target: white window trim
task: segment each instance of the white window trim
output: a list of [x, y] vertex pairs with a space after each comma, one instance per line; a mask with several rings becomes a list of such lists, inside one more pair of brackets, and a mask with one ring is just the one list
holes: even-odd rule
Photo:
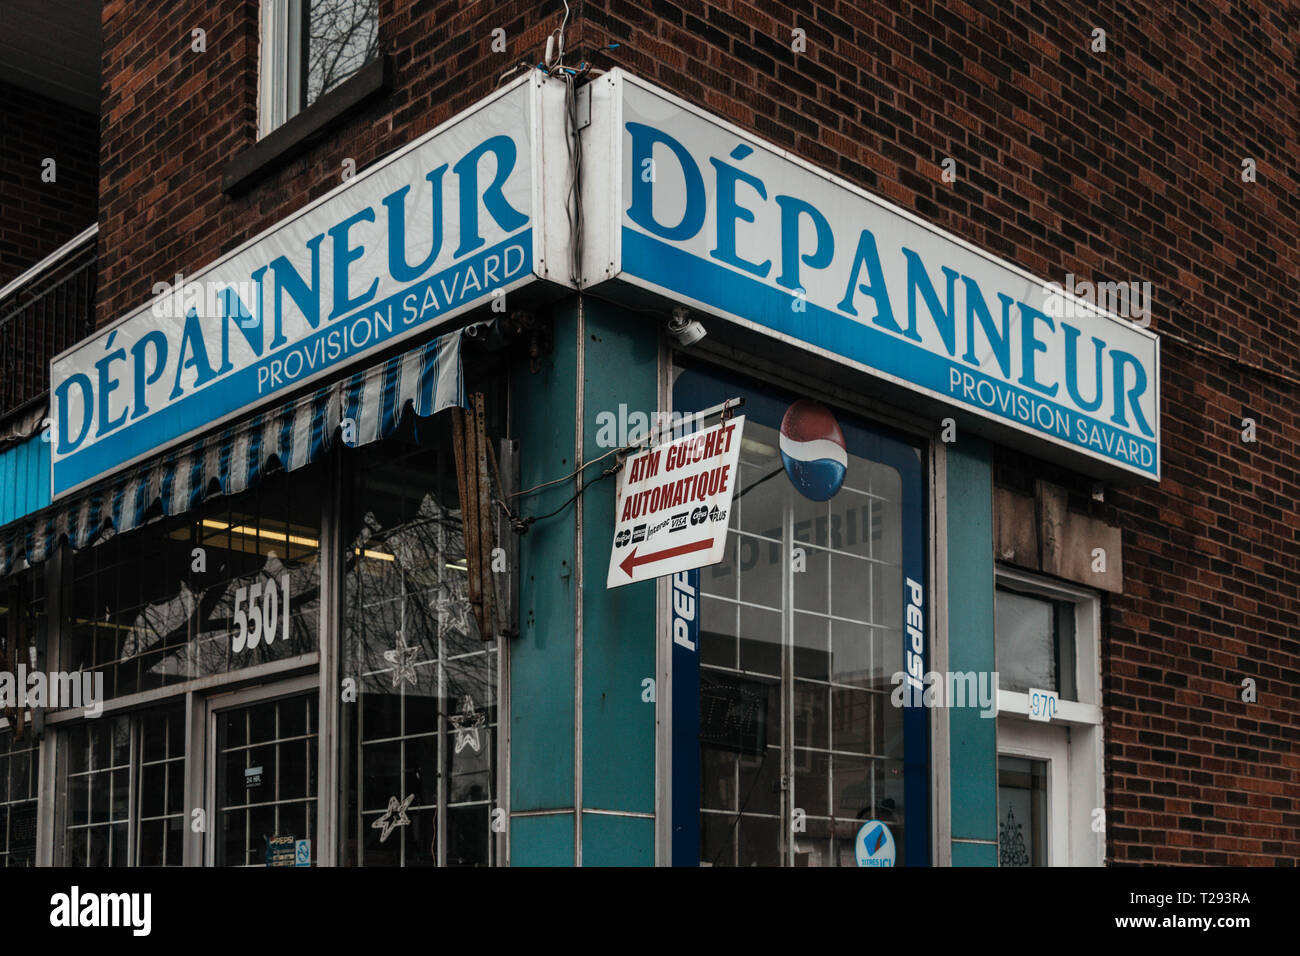
[[[1049, 724], [1030, 723], [1028, 694], [998, 690], [999, 741], [997, 753], [1035, 755], [1015, 744], [1003, 746], [1002, 722], [1015, 720], [1014, 729], [1065, 725], [1068, 733], [1069, 765], [1068, 799], [1069, 815], [1068, 858], [1060, 861], [1058, 852], [1049, 856], [1049, 865], [1102, 866], [1105, 858], [1104, 832], [1093, 831], [1094, 809], [1105, 807], [1103, 770], [1104, 734], [1102, 723], [1100, 651], [1100, 597], [1097, 592], [1068, 585], [1002, 566], [995, 566], [995, 586], [1006, 585], [1018, 591], [1051, 600], [1071, 602], [1075, 607], [1075, 665], [1077, 700], [1060, 699], [1057, 711]], [[1008, 738], [1020, 737], [1009, 727]]]
[[301, 82], [301, 62], [303, 9], [301, 0], [261, 0], [259, 59], [258, 138], [263, 138], [298, 113], [302, 95]]

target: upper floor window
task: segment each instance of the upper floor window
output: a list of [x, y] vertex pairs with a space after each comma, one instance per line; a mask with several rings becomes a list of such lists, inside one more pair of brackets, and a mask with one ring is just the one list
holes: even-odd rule
[[306, 108], [350, 76], [378, 54], [378, 0], [261, 0], [261, 39], [259, 136], [264, 136]]

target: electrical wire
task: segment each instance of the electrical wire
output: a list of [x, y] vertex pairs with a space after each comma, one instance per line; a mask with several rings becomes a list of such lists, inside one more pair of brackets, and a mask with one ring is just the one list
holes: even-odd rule
[[559, 514], [572, 504], [594, 483], [617, 473], [622, 467], [623, 463], [619, 462], [584, 483], [572, 496], [554, 510], [544, 515], [525, 516], [518, 520], [526, 531], [528, 526], [538, 521], [547, 519]]
[[558, 40], [556, 52], [556, 57], [553, 69], [558, 69], [562, 67], [564, 54], [564, 30], [570, 15], [570, 11], [568, 0], [563, 0], [564, 6], [564, 16], [560, 25], [552, 34], [552, 36], [557, 36]]
[[785, 470], [783, 466], [779, 466], [773, 471], [752, 483], [744, 489], [736, 493], [733, 498], [733, 503], [741, 499], [747, 493], [763, 483], [780, 474]]
[[505, 497], [511, 498], [520, 497], [530, 494], [543, 488], [563, 482], [573, 478], [594, 464], [598, 463], [611, 455], [626, 451], [633, 446], [626, 446], [613, 449], [597, 458], [590, 460], [569, 474], [559, 478], [536, 485], [531, 488], [516, 492]]

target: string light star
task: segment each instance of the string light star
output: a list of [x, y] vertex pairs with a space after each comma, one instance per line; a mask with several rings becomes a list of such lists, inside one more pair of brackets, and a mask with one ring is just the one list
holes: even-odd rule
[[439, 623], [440, 631], [467, 634], [471, 633], [470, 616], [470, 606], [464, 585], [458, 586], [443, 581], [437, 587], [436, 594], [431, 604]]
[[396, 648], [382, 652], [385, 660], [394, 666], [392, 682], [392, 687], [397, 688], [404, 680], [414, 685], [418, 682], [414, 666], [414, 661], [420, 650], [419, 646], [411, 646], [406, 643], [403, 631], [398, 631]]
[[409, 825], [411, 821], [406, 812], [416, 796], [412, 793], [400, 802], [396, 797], [390, 797], [387, 810], [385, 814], [372, 822], [371, 829], [381, 829], [380, 843], [385, 842], [391, 834], [394, 829]]
[[461, 713], [451, 717], [450, 721], [456, 733], [454, 748], [454, 753], [458, 754], [468, 745], [475, 753], [479, 753], [481, 748], [479, 729], [485, 722], [485, 715], [477, 711], [470, 695], [465, 695], [462, 699]]

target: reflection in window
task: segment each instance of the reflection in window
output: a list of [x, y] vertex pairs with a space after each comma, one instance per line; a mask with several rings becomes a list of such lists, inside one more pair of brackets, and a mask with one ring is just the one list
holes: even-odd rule
[[795, 866], [855, 865], [854, 840], [863, 821], [876, 818], [889, 824], [903, 858], [903, 729], [901, 712], [890, 705], [891, 676], [902, 668], [902, 483], [898, 471], [850, 454], [845, 484], [829, 501], [817, 502], [802, 496], [784, 475], [778, 430], [748, 418], [741, 446], [740, 474], [726, 556], [720, 564], [701, 569], [701, 856], [707, 865], [781, 865], [788, 850], [782, 827], [782, 695], [789, 693], [792, 736], [790, 806], [804, 810], [806, 829], [789, 837]]
[[317, 99], [354, 73], [378, 53], [378, 0], [302, 0], [306, 25], [305, 106], [314, 103]]
[[379, 55], [378, 0], [262, 0], [260, 51], [260, 134], [265, 135], [305, 109]]
[[416, 444], [409, 419], [403, 437], [366, 448], [350, 460], [354, 467], [345, 517], [346, 620], [342, 672], [357, 679], [358, 701], [342, 710], [346, 834], [343, 857], [345, 864], [376, 866], [490, 865], [495, 859], [488, 818], [496, 796], [497, 644], [481, 641], [467, 595], [466, 564], [448, 418], [420, 422], [422, 445]]
[[996, 629], [996, 656], [1000, 689], [1022, 693], [1033, 689], [1056, 690], [1063, 699], [1076, 699], [1075, 667], [1074, 604], [1025, 594], [999, 586], [996, 591], [995, 615]]
[[185, 515], [161, 519], [124, 535], [109, 535], [96, 546], [69, 553], [63, 578], [65, 617], [61, 641], [63, 670], [102, 672], [105, 696], [111, 699], [315, 651], [318, 639], [321, 466], [312, 466], [287, 475], [280, 471], [249, 492], [233, 497], [219, 497]]

